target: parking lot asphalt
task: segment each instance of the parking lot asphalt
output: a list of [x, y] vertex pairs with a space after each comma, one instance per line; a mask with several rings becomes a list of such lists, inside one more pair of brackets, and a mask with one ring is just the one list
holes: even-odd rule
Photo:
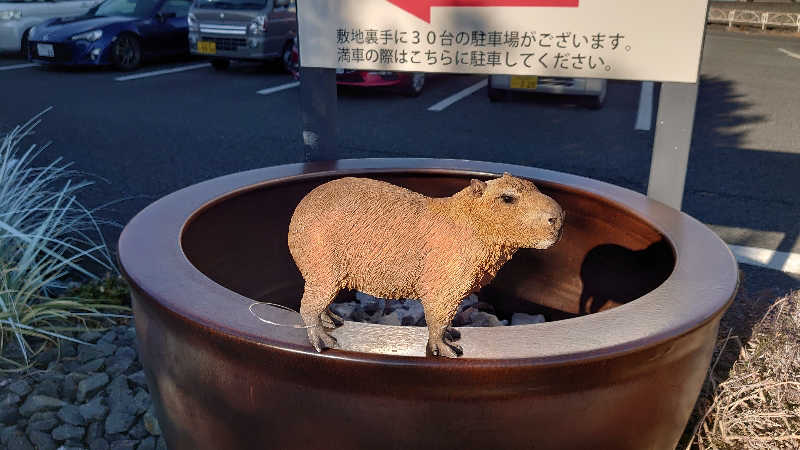
[[[29, 144], [53, 143], [41, 157], [45, 161], [63, 155], [76, 169], [100, 178], [82, 200], [91, 207], [114, 202], [99, 214], [123, 224], [148, 203], [181, 187], [233, 172], [302, 160], [299, 84], [271, 65], [237, 64], [220, 73], [196, 58], [151, 64], [131, 74], [105, 70], [74, 70], [34, 66], [10, 55], [0, 59], [0, 134], [52, 105]], [[596, 112], [569, 98], [537, 95], [516, 95], [503, 102], [489, 103], [486, 88], [476, 86], [485, 76], [429, 75], [422, 95], [411, 99], [390, 91], [339, 88], [338, 119], [340, 157], [437, 157], [497, 161], [541, 167], [591, 177], [646, 193], [659, 88], [637, 82], [610, 81], [606, 106]], [[800, 264], [800, 100], [800, 40], [713, 32], [707, 36], [683, 210], [709, 225], [730, 245], [766, 252], [752, 257], [785, 271], [745, 268], [755, 286], [785, 290], [800, 287], [800, 276], [793, 267]], [[438, 112], [429, 108], [472, 87], [471, 92]], [[109, 240], [115, 241], [120, 229], [108, 230]]]

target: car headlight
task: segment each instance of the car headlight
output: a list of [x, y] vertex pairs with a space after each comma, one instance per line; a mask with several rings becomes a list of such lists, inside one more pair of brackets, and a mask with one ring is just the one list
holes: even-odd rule
[[0, 12], [0, 20], [19, 20], [22, 16], [22, 11], [20, 10], [3, 10], [1, 11]]
[[76, 41], [81, 40], [85, 40], [90, 42], [94, 42], [101, 38], [103, 34], [102, 30], [95, 30], [87, 32], [78, 34], [71, 37], [71, 40]]
[[248, 29], [248, 33], [253, 35], [263, 33], [267, 31], [268, 20], [266, 16], [256, 16], [253, 21], [249, 24]]

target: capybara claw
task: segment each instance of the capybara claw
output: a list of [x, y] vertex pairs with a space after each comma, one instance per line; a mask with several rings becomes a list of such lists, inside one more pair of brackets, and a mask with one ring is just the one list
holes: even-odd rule
[[454, 344], [450, 344], [444, 341], [434, 344], [430, 342], [428, 343], [426, 351], [427, 356], [439, 356], [453, 358], [457, 358], [463, 354], [463, 350], [461, 346]]
[[461, 338], [461, 333], [453, 327], [446, 327], [443, 333], [443, 337], [446, 342], [451, 344]]
[[326, 349], [339, 347], [336, 339], [323, 329], [319, 327], [307, 328], [308, 338], [318, 353]]
[[332, 330], [344, 325], [344, 319], [326, 308], [320, 315], [320, 319], [323, 327], [327, 330]]

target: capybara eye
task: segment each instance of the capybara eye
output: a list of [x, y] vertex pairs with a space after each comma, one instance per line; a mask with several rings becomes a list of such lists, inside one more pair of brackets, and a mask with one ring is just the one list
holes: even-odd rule
[[504, 194], [499, 197], [501, 198], [503, 202], [510, 204], [515, 202], [516, 200], [517, 199], [513, 196], [508, 194]]

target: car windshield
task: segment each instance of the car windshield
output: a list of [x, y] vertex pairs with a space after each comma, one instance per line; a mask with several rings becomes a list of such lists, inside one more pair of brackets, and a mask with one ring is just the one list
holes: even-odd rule
[[91, 14], [95, 16], [121, 16], [138, 17], [142, 18], [147, 17], [152, 13], [158, 0], [106, 0], [95, 9]]
[[256, 10], [263, 9], [266, 5], [266, 0], [259, 1], [257, 0], [197, 0], [196, 7], [201, 8], [232, 9], [247, 9]]

